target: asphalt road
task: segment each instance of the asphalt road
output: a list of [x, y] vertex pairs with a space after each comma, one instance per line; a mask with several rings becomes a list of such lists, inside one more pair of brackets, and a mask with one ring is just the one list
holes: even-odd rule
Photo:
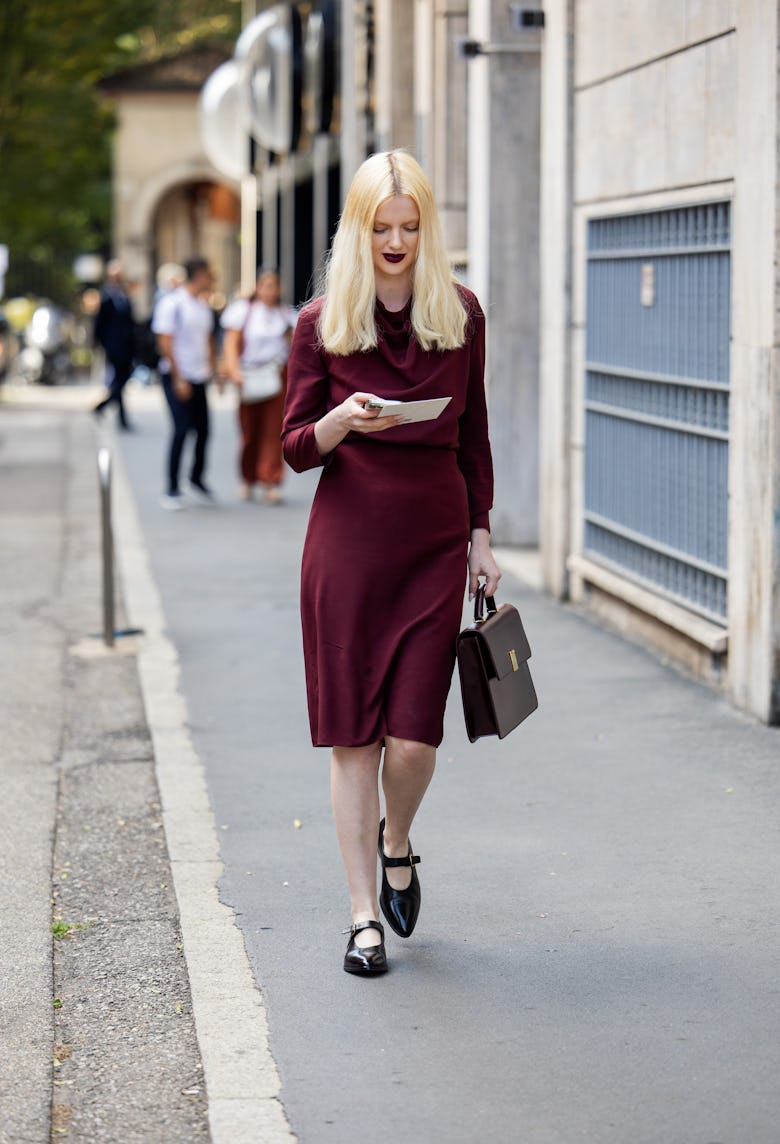
[[388, 1137], [416, 1144], [472, 1144], [489, 1138], [535, 1144], [776, 1144], [780, 1117], [780, 998], [778, 942], [780, 739], [654, 658], [506, 577], [501, 596], [519, 604], [531, 642], [540, 710], [505, 742], [468, 743], [453, 691], [436, 778], [418, 818], [412, 841], [422, 859], [423, 909], [416, 933], [407, 944], [389, 934], [390, 974], [379, 980], [355, 979], [341, 970], [349, 908], [328, 805], [328, 752], [310, 748], [297, 612], [298, 563], [316, 474], [289, 478], [283, 507], [241, 504], [236, 496], [234, 419], [223, 401], [217, 411], [209, 475], [221, 505], [168, 514], [158, 506], [167, 429], [158, 392], [146, 391], [129, 402], [139, 432], [120, 439], [170, 638], [178, 654], [193, 743], [204, 766], [224, 864], [219, 896], [235, 910], [257, 984], [262, 991], [286, 1116], [302, 1144]]

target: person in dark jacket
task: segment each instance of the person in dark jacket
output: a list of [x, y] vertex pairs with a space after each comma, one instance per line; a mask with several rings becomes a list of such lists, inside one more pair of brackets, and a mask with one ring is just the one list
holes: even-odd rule
[[115, 259], [107, 264], [104, 288], [101, 294], [101, 301], [94, 327], [94, 341], [103, 348], [106, 359], [106, 379], [107, 395], [92, 410], [98, 417], [112, 401], [117, 405], [120, 429], [130, 429], [123, 402], [123, 389], [133, 370], [134, 338], [134, 320], [130, 300], [124, 287], [121, 264]]

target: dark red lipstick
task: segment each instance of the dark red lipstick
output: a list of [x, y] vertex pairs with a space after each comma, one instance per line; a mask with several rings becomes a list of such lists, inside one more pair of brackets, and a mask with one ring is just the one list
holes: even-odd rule
[[394, 254], [384, 253], [383, 255], [384, 259], [392, 263], [398, 263], [405, 258], [405, 254]]

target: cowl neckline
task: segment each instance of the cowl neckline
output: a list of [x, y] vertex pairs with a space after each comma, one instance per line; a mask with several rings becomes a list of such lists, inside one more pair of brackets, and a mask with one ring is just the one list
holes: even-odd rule
[[413, 331], [411, 319], [412, 299], [410, 298], [402, 309], [398, 311], [389, 310], [377, 297], [375, 309], [375, 314], [378, 330], [385, 339], [391, 342], [401, 342], [408, 343], [409, 338]]

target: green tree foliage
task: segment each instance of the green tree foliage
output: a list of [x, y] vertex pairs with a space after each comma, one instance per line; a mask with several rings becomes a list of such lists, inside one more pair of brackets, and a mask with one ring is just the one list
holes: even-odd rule
[[0, 4], [0, 242], [9, 246], [12, 260], [9, 287], [26, 288], [13, 269], [36, 264], [48, 266], [54, 294], [64, 292], [73, 255], [82, 251], [108, 249], [110, 228], [110, 147], [112, 115], [94, 86], [102, 76], [133, 63], [175, 53], [204, 38], [234, 38], [239, 31], [240, 5], [236, 0], [3, 0]]

